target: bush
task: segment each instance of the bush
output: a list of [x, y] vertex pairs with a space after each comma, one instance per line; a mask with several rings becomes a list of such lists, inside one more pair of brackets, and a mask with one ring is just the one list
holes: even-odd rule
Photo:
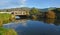
[[52, 19], [56, 18], [56, 16], [54, 12], [53, 11], [49, 11], [49, 13], [48, 11], [46, 15], [48, 19], [49, 18], [54, 18]]
[[16, 30], [11, 29], [8, 29], [0, 27], [0, 35], [16, 35], [18, 34], [14, 31]]

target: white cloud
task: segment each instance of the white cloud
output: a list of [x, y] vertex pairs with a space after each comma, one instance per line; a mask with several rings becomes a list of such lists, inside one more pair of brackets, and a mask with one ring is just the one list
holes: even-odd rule
[[9, 8], [20, 7], [24, 7], [25, 5], [27, 0], [0, 0], [0, 8]]
[[21, 4], [20, 7], [24, 7], [27, 0], [19, 0], [20, 4]]
[[20, 7], [24, 7], [26, 5], [20, 5]]
[[21, 4], [25, 4], [27, 0], [19, 0]]

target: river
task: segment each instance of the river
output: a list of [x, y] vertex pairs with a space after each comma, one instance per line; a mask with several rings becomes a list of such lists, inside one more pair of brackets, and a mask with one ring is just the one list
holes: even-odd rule
[[39, 20], [35, 20], [27, 19], [19, 19], [21, 20], [16, 20], [12, 22], [11, 22], [8, 24], [4, 24], [3, 27], [7, 28], [11, 28], [16, 30], [15, 31], [19, 34], [17, 35], [60, 35], [60, 20], [59, 19], [55, 20], [57, 19], [50, 19], [42, 20], [44, 19]]

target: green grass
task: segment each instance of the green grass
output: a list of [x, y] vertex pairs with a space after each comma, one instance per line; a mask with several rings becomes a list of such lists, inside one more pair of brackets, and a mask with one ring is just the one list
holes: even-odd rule
[[0, 13], [0, 24], [3, 23], [4, 24], [10, 22], [11, 14], [3, 13], [4, 14]]
[[17, 35], [16, 31], [12, 29], [8, 29], [6, 28], [0, 27], [0, 35]]
[[3, 13], [5, 14], [0, 13], [0, 35], [17, 35], [17, 34], [14, 29], [11, 29], [3, 28], [3, 24], [11, 22], [11, 20], [10, 20], [12, 15], [11, 14]]
[[0, 13], [0, 27], [2, 27], [4, 23], [5, 24], [6, 24], [12, 21], [13, 19], [11, 14], [4, 13]]

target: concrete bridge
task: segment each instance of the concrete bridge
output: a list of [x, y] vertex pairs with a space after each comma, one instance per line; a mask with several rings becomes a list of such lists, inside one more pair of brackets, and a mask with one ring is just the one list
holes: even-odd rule
[[12, 14], [17, 15], [29, 15], [29, 12], [25, 11], [12, 11]]
[[12, 11], [11, 15], [12, 14], [16, 16], [19, 16], [21, 18], [27, 18], [27, 17], [29, 14], [29, 12], [25, 11]]
[[29, 14], [29, 12], [27, 11], [20, 10], [22, 11], [17, 11], [5, 12], [0, 12], [1, 13], [5, 13], [12, 14], [14, 16], [18, 16], [23, 18], [28, 16]]

